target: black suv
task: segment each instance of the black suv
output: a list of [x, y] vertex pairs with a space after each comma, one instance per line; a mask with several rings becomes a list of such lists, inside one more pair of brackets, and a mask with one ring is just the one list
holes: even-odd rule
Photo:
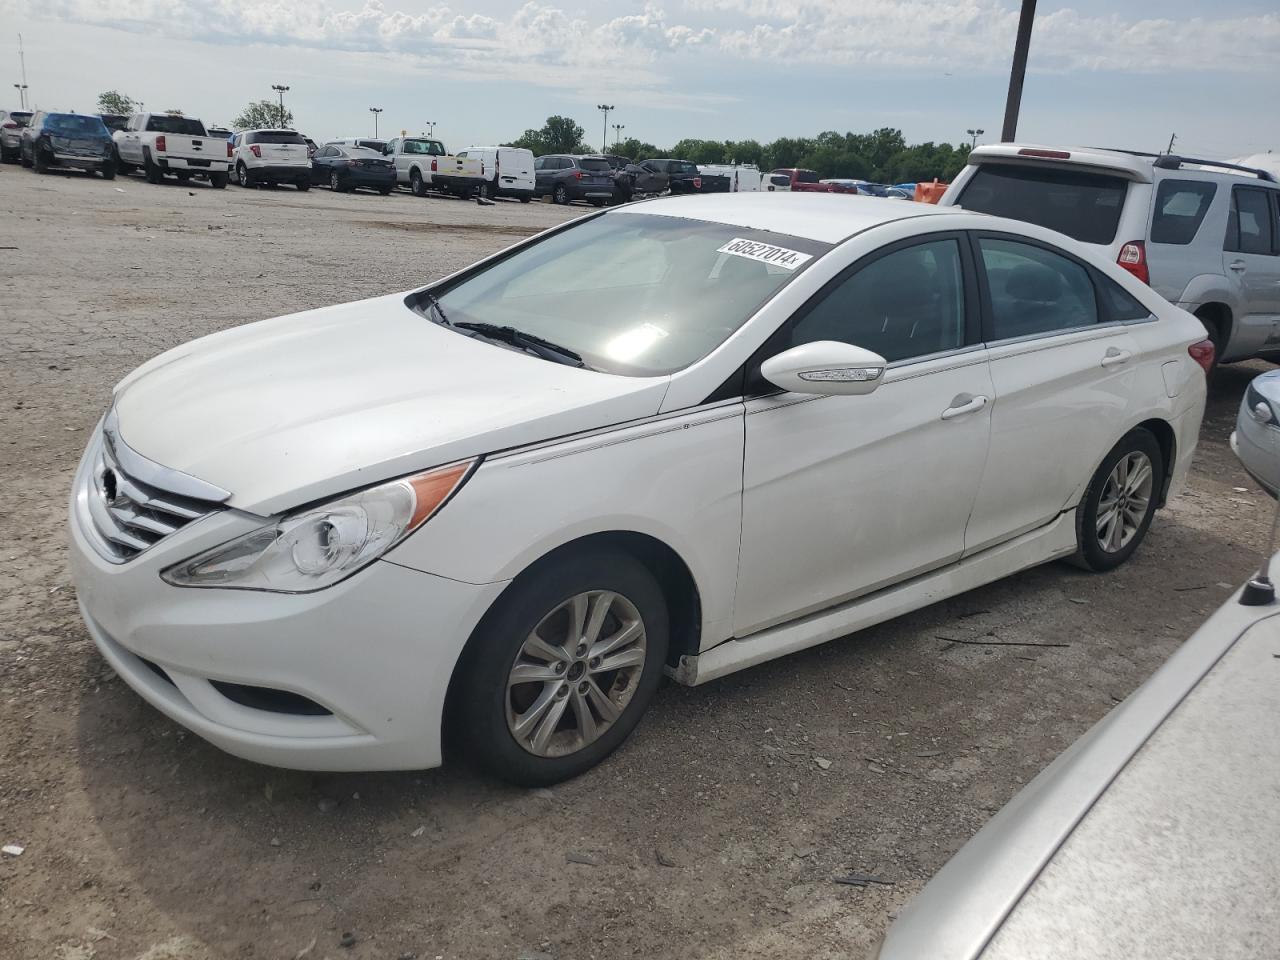
[[116, 174], [113, 139], [100, 117], [74, 114], [38, 111], [33, 116], [28, 126], [23, 129], [20, 147], [20, 160], [24, 166], [33, 167], [36, 173], [44, 173], [53, 167], [77, 168], [91, 173], [97, 170], [106, 179], [113, 179]]
[[702, 192], [702, 179], [696, 164], [686, 160], [668, 159], [651, 159], [643, 161], [641, 165], [667, 176], [669, 188], [672, 194]]
[[584, 200], [595, 206], [603, 206], [614, 198], [613, 168], [604, 156], [545, 155], [535, 158], [535, 195], [539, 197], [550, 196], [556, 204], [567, 204], [576, 200]]

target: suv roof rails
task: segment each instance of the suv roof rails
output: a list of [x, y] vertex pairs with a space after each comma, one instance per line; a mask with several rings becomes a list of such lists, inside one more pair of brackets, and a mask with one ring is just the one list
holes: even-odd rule
[[1185, 163], [1237, 171], [1254, 175], [1260, 180], [1277, 183], [1275, 176], [1267, 170], [1239, 165], [1230, 162], [1202, 159], [1170, 154], [1159, 154], [1119, 148], [1096, 148], [1138, 157], [1150, 158], [1154, 159], [1154, 166], [1161, 169], [1178, 169]]

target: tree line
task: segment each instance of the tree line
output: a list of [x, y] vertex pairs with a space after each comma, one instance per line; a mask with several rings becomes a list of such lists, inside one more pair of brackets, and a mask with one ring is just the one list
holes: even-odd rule
[[[699, 164], [753, 164], [764, 170], [797, 166], [814, 170], [823, 178], [851, 178], [883, 183], [917, 182], [937, 179], [949, 182], [964, 167], [969, 151], [968, 146], [929, 142], [909, 145], [899, 129], [884, 127], [869, 133], [826, 131], [811, 137], [782, 137], [763, 145], [756, 140], [726, 141], [686, 138], [665, 149], [631, 137], [612, 144], [610, 152], [639, 160], [658, 157], [684, 159]], [[535, 155], [595, 153], [596, 148], [585, 142], [585, 129], [570, 118], [552, 115], [541, 129], [528, 129], [508, 146], [529, 148]]]

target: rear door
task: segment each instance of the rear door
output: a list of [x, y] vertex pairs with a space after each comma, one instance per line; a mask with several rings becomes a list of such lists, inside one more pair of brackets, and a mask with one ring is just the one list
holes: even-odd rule
[[1265, 350], [1280, 350], [1280, 237], [1276, 220], [1275, 192], [1262, 187], [1233, 186], [1222, 262], [1226, 275], [1237, 296], [1237, 311], [1231, 337], [1231, 355], [1243, 358]]
[[[994, 390], [990, 450], [965, 539], [966, 554], [978, 551], [1051, 522], [1065, 509], [1127, 427], [1141, 368], [1155, 362], [1154, 372], [1143, 370], [1162, 396], [1159, 362], [1145, 356], [1130, 324], [1154, 320], [1116, 285], [1101, 288], [1091, 267], [1055, 247], [1020, 236], [992, 232], [973, 235], [984, 306], [984, 329]], [[1113, 287], [1131, 304], [1125, 310], [1115, 298]]]
[[301, 135], [285, 131], [261, 131], [255, 135], [255, 142], [260, 146], [262, 162], [266, 165], [304, 168], [308, 162], [308, 151], [305, 141]]
[[500, 178], [500, 186], [505, 189], [524, 191], [529, 191], [534, 188], [532, 162], [532, 154], [525, 150], [499, 147], [497, 151], [497, 161]]

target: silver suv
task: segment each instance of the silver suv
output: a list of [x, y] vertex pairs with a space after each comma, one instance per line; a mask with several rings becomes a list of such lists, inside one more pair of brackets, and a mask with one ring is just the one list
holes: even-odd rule
[[1094, 148], [1061, 148], [1001, 143], [974, 149], [968, 163], [939, 203], [1030, 222], [1053, 229], [1091, 246], [1147, 283], [1168, 300], [1197, 316], [1206, 326], [1220, 361], [1230, 362], [1259, 357], [1280, 361], [1280, 185], [1269, 171], [1213, 161]]

